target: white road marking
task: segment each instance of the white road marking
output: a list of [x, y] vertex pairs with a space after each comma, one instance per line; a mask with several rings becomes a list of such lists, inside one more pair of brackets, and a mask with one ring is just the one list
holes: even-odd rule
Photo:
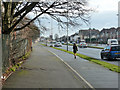
[[88, 86], [94, 90], [96, 89], [87, 81], [74, 69], [67, 63], [61, 58], [53, 52], [49, 50], [48, 51], [52, 53], [56, 56], [65, 64], [74, 72], [85, 82]]

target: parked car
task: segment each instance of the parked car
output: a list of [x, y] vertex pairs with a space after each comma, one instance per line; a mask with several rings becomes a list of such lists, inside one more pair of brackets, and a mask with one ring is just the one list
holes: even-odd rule
[[71, 44], [69, 40], [68, 42], [65, 43]]
[[73, 40], [72, 44], [76, 43], [74, 42]]
[[80, 42], [80, 44], [78, 44], [78, 47], [81, 48], [87, 48], [87, 44], [84, 42]]
[[66, 42], [62, 41], [61, 43], [64, 44]]
[[53, 47], [56, 43], [56, 41], [52, 41], [51, 43], [50, 41], [50, 47]]
[[101, 52], [101, 59], [113, 59], [120, 58], [120, 45], [108, 45], [110, 46], [106, 46]]
[[53, 47], [53, 45], [51, 41], [50, 43], [50, 47]]
[[62, 47], [62, 44], [60, 42], [56, 42], [54, 45], [54, 47]]

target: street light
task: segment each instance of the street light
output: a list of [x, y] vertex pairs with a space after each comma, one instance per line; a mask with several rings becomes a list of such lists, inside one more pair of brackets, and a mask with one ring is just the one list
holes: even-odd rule
[[91, 28], [89, 28], [89, 35], [90, 45], [91, 47]]
[[[117, 13], [118, 19], [118, 29], [120, 24], [119, 17], [120, 19], [119, 13], [119, 9], [118, 11], [118, 15]], [[118, 35], [118, 30], [116, 30], [117, 35], [117, 39], [119, 39], [118, 37], [119, 33]]]
[[89, 40], [90, 42], [89, 41], [91, 47], [91, 21], [89, 24]]
[[51, 37], [52, 47], [53, 45], [53, 35], [52, 28], [53, 30], [52, 25], [52, 16], [51, 19]]
[[46, 39], [46, 47], [47, 45], [47, 37]]
[[116, 14], [118, 18], [118, 28], [119, 26], [119, 14]]
[[[67, 3], [67, 51], [68, 51], [68, 3]], [[68, 2], [68, 1], [67, 1]]]
[[118, 27], [120, 27], [120, 0], [118, 3], [118, 15], [117, 13], [118, 19]]
[[[118, 15], [117, 13], [118, 18], [118, 29], [120, 27], [120, 0], [118, 3]], [[117, 39], [119, 39], [119, 32], [118, 31], [120, 30], [117, 29]]]

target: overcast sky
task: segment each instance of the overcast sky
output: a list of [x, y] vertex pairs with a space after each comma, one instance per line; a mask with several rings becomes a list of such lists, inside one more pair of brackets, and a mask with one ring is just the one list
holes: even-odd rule
[[[83, 26], [78, 28], [74, 28], [74, 30], [69, 31], [69, 35], [74, 34], [76, 32], [77, 32], [81, 29], [95, 28], [101, 31], [104, 27], [105, 28], [118, 27], [118, 15], [117, 17], [118, 9], [118, 1], [120, 1], [120, 0], [89, 0], [89, 7], [93, 8], [94, 10], [95, 8], [95, 12], [91, 14], [91, 18], [90, 23], [91, 21], [91, 26], [89, 26], [83, 25]], [[53, 35], [57, 33], [60, 35], [58, 36], [62, 36], [67, 34], [67, 31], [65, 34], [65, 31], [61, 31], [57, 32], [59, 31], [55, 29], [58, 29], [55, 27], [53, 27]], [[43, 35], [48, 36], [49, 36], [51, 32], [51, 31], [49, 32], [47, 32]]]
[[117, 15], [118, 11], [118, 1], [120, 1], [120, 0], [89, 0], [90, 6], [91, 7], [96, 9], [96, 12], [92, 14], [91, 23], [91, 27], [96, 28], [101, 30], [103, 28], [117, 27], [118, 25], [118, 19]]

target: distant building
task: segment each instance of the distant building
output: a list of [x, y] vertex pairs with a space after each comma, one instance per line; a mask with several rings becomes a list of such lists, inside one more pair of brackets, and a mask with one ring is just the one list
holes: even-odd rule
[[80, 35], [79, 37], [78, 33], [74, 33], [76, 34], [71, 35], [69, 41], [72, 42], [79, 42], [80, 40]]
[[94, 42], [97, 42], [97, 38], [99, 37], [99, 30], [93, 29], [88, 29], [86, 30], [79, 30], [79, 34], [77, 35], [79, 35], [81, 40], [83, 40], [83, 39], [88, 41], [86, 42], [91, 42], [89, 41], [91, 37], [92, 42], [94, 38], [95, 39]]
[[[120, 45], [120, 27], [116, 28], [113, 27], [111, 28], [106, 29], [104, 28], [100, 31], [96, 29], [89, 29], [83, 30], [79, 30], [79, 33], [71, 34], [73, 35], [69, 36], [69, 41], [72, 42], [72, 41], [77, 42], [84, 39], [87, 43], [91, 42], [92, 43], [102, 43], [106, 44], [108, 39], [118, 39]], [[66, 43], [67, 39], [67, 38], [68, 37], [64, 36], [60, 38], [61, 41], [65, 41]]]
[[117, 38], [120, 45], [120, 27], [118, 27], [117, 30]]
[[67, 38], [66, 36], [62, 36], [60, 39], [60, 41], [62, 41], [66, 42]]
[[108, 39], [118, 39], [120, 41], [119, 37], [120, 38], [119, 34], [120, 36], [120, 28], [115, 28], [105, 29], [106, 28], [102, 29], [100, 33], [98, 34], [100, 35], [99, 38], [99, 42], [104, 43], [106, 43]]

